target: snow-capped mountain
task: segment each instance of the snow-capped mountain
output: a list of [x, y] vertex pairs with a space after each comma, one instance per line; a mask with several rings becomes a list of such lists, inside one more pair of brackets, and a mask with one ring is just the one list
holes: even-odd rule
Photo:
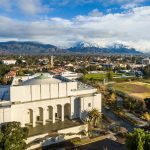
[[81, 42], [76, 43], [75, 47], [81, 48], [92, 47], [99, 47], [100, 49], [101, 46], [95, 43], [92, 43], [84, 42], [83, 41]]
[[138, 51], [133, 48], [129, 48], [128, 46], [118, 43], [113, 43], [115, 44], [108, 45], [104, 47], [99, 44], [93, 43], [83, 42], [79, 42], [77, 43], [72, 47], [68, 49], [68, 50], [72, 52], [87, 53], [112, 53], [116, 54], [114, 53], [121, 54], [142, 54], [142, 53]]

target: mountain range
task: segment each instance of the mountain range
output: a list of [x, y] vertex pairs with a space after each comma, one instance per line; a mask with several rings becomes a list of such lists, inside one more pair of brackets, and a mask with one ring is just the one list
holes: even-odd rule
[[108, 53], [115, 54], [142, 54], [142, 53], [138, 51], [133, 48], [130, 48], [122, 44], [115, 43], [112, 45], [110, 45], [103, 47], [95, 43], [80, 42], [75, 45], [75, 46], [68, 49], [69, 51], [74, 52], [90, 53], [105, 53], [110, 54]]
[[32, 42], [28, 41], [22, 42], [14, 41], [11, 41], [7, 42], [0, 42], [0, 54], [30, 54], [34, 55], [45, 54], [55, 54], [74, 53], [89, 53], [94, 54], [98, 53], [115, 54], [143, 54], [133, 48], [130, 48], [122, 44], [118, 44], [116, 43], [112, 45], [104, 47], [101, 47], [100, 45], [93, 43], [83, 42], [79, 42], [77, 43], [73, 46], [69, 48], [63, 49], [53, 45], [49, 44], [44, 44], [36, 42]]
[[66, 51], [62, 49], [60, 49], [57, 47], [53, 45], [48, 44], [44, 44], [36, 42], [25, 41], [25, 42], [10, 41], [8, 42], [0, 42], [0, 54], [33, 54], [37, 55], [40, 54], [44, 54], [61, 53], [65, 53]]

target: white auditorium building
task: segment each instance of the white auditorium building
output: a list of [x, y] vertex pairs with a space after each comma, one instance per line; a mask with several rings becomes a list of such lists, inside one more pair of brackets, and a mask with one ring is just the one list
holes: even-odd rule
[[85, 120], [87, 112], [95, 108], [101, 111], [101, 94], [96, 92], [98, 90], [88, 85], [86, 85], [73, 79], [71, 81], [70, 76], [73, 74], [68, 74], [69, 78], [65, 74], [57, 76], [46, 73], [37, 73], [36, 75], [30, 76], [15, 77], [12, 83], [12, 85], [8, 86], [0, 86], [0, 123], [15, 121], [21, 122], [22, 127], [26, 126], [30, 126], [31, 129], [37, 126], [41, 125], [43, 126], [49, 123], [56, 123], [57, 121], [64, 122], [66, 118], [72, 120], [76, 119]]

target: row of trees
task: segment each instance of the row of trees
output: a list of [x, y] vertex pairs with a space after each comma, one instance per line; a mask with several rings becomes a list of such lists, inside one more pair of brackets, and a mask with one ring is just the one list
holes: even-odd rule
[[146, 105], [144, 101], [140, 99], [129, 96], [128, 97], [124, 97], [124, 107], [129, 110], [132, 111], [141, 111], [141, 112], [146, 110]]

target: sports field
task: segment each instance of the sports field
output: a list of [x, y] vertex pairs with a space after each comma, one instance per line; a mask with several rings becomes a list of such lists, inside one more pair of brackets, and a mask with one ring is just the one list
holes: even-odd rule
[[[105, 73], [98, 73], [96, 74], [87, 74], [83, 77], [86, 79], [92, 79], [97, 80], [101, 80], [101, 81], [107, 78], [107, 74]], [[118, 74], [114, 73], [111, 75], [114, 77], [121, 77], [122, 74]]]
[[[99, 73], [95, 74], [87, 74], [83, 76], [83, 79], [88, 80], [103, 81], [105, 78], [107, 81], [108, 78], [107, 73]], [[127, 81], [136, 77], [131, 76], [124, 76], [124, 74], [118, 73], [113, 73], [111, 74], [112, 76], [112, 81], [117, 81], [115, 82], [123, 81]]]
[[129, 82], [117, 83], [113, 84], [113, 89], [117, 90], [132, 96], [138, 97], [143, 99], [149, 97], [150, 97], [150, 83], [141, 82], [131, 81], [133, 82]]

